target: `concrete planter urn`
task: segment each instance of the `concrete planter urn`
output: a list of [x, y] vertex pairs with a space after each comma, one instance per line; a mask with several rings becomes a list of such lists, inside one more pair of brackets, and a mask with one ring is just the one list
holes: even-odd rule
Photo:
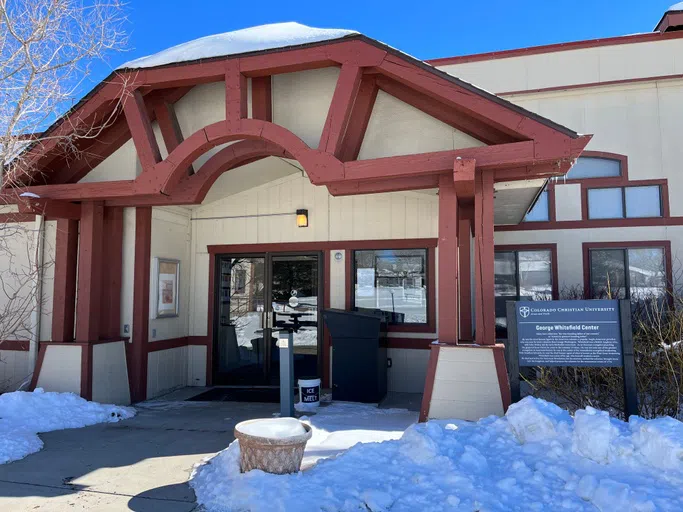
[[271, 418], [244, 421], [236, 425], [234, 429], [235, 438], [239, 441], [240, 453], [240, 468], [242, 473], [257, 469], [274, 474], [286, 474], [299, 472], [306, 444], [312, 435], [311, 427], [293, 418]]

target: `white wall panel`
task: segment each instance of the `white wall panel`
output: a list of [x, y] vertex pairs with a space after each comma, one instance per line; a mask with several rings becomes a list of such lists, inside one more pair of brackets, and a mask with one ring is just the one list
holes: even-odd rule
[[125, 341], [110, 343], [102, 343], [93, 345], [92, 390], [92, 400], [101, 403], [110, 403], [124, 405], [130, 404], [130, 397], [125, 346]]
[[359, 160], [383, 157], [483, 146], [482, 142], [430, 116], [383, 91], [379, 91], [368, 125], [359, 155]]
[[273, 122], [290, 130], [312, 148], [317, 148], [339, 74], [339, 68], [332, 67], [320, 69], [274, 75], [272, 79], [273, 115]]
[[2, 344], [0, 341], [0, 393], [16, 390], [30, 375], [28, 367], [28, 351], [2, 350]]
[[171, 349], [152, 351], [148, 355], [147, 399], [151, 399], [159, 396], [179, 387], [187, 386], [188, 370], [188, 346], [184, 346]]
[[563, 221], [580, 220], [582, 215], [581, 208], [581, 188], [580, 184], [560, 184], [561, 180], [555, 187], [556, 221]]

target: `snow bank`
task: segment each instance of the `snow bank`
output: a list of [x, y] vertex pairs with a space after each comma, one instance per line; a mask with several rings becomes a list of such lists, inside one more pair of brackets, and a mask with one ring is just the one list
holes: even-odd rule
[[294, 22], [285, 22], [258, 26], [225, 33], [208, 36], [178, 45], [149, 56], [142, 57], [123, 64], [119, 69], [130, 68], [146, 68], [181, 62], [267, 50], [337, 39], [358, 34], [354, 31], [341, 29], [323, 29], [310, 27]]
[[88, 401], [71, 393], [63, 393], [45, 392], [39, 388], [32, 392], [13, 392], [0, 395], [0, 465], [9, 462], [23, 458], [42, 449], [43, 444], [36, 433], [72, 428], [78, 428], [104, 422], [115, 422], [132, 417], [135, 413], [134, 409], [112, 405], [104, 405]]
[[[474, 423], [459, 421], [434, 421], [409, 427], [401, 438], [377, 443], [358, 444], [335, 457], [325, 459], [299, 474], [278, 476], [256, 471], [239, 474], [239, 444], [235, 443], [195, 469], [191, 481], [199, 502], [208, 512], [231, 511], [368, 510], [372, 511], [457, 510], [516, 511], [572, 510], [579, 511], [683, 511], [683, 456], [683, 424], [669, 418], [648, 421], [634, 417], [629, 425], [593, 409], [580, 410], [574, 418], [552, 404], [528, 397], [511, 408], [506, 418], [489, 417]], [[311, 419], [316, 436], [316, 421], [326, 423], [325, 410]], [[378, 418], [377, 431], [381, 432], [385, 419], [381, 410], [375, 409]], [[339, 424], [340, 428], [351, 428], [352, 417], [347, 417], [345, 425]]]

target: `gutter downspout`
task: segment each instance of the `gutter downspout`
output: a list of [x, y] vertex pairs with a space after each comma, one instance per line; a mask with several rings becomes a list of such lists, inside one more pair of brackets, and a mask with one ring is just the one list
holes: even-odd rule
[[30, 374], [32, 375], [35, 369], [40, 338], [41, 322], [43, 300], [42, 295], [42, 283], [44, 259], [43, 240], [44, 242], [44, 216], [38, 214], [35, 219], [34, 237], [35, 251], [35, 271], [33, 305], [31, 313], [31, 324], [34, 328], [32, 334], [29, 345], [28, 361]]

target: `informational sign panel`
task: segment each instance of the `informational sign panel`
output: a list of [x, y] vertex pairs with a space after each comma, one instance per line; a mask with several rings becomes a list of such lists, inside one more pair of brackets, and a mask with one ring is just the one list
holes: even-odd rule
[[520, 379], [520, 366], [543, 367], [622, 367], [624, 394], [624, 410], [626, 418], [638, 413], [637, 391], [630, 300], [617, 300], [535, 301], [507, 301], [506, 308], [508, 338], [505, 348], [511, 395], [513, 403], [519, 401], [521, 396]]
[[617, 300], [574, 300], [570, 301], [520, 301], [516, 302], [517, 329], [520, 366], [618, 367], [622, 367], [623, 361], [619, 304]]

